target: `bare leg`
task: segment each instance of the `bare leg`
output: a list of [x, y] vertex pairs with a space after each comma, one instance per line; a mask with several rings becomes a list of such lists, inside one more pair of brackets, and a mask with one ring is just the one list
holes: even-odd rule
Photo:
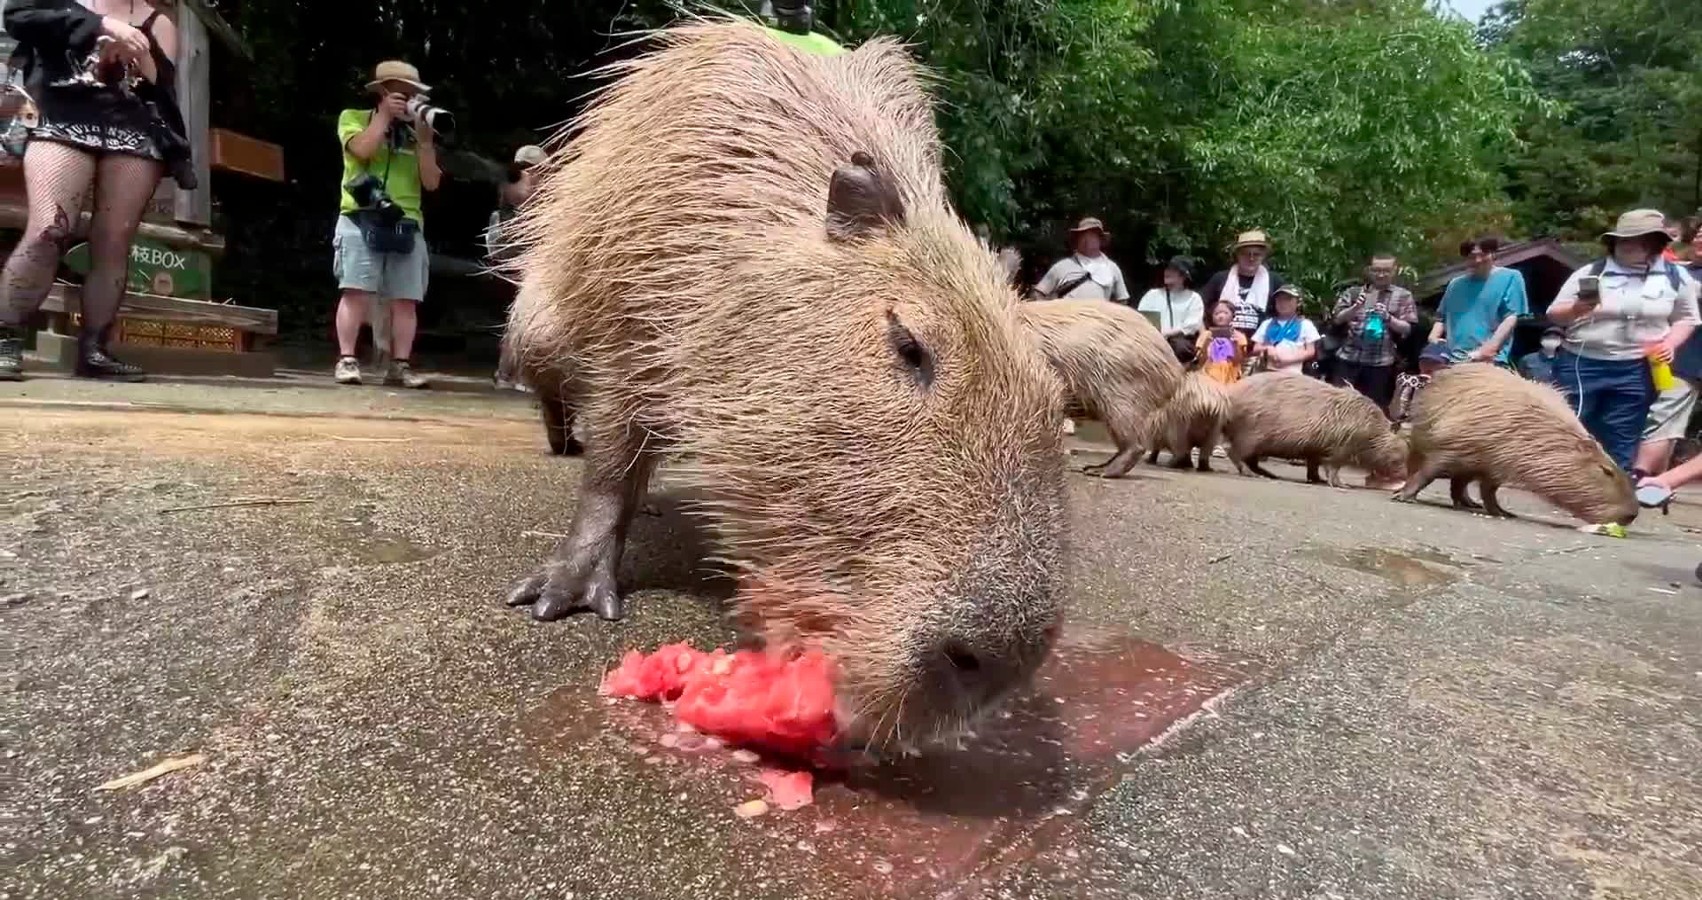
[[411, 352], [417, 330], [417, 300], [394, 299], [389, 303], [390, 315], [390, 329], [392, 358], [398, 361], [411, 361]]
[[1441, 476], [1441, 466], [1433, 463], [1426, 463], [1418, 467], [1410, 469], [1411, 473], [1402, 488], [1390, 498], [1397, 502], [1414, 502], [1419, 493]]
[[1450, 479], [1450, 498], [1454, 507], [1458, 509], [1475, 510], [1482, 508], [1479, 504], [1471, 499], [1468, 492], [1468, 487], [1472, 478], [1468, 476], [1455, 476]]
[[375, 296], [370, 292], [355, 290], [344, 290], [341, 294], [335, 315], [335, 327], [340, 355], [344, 357], [354, 357], [361, 327], [368, 315]]
[[1498, 494], [1499, 484], [1487, 478], [1479, 480], [1480, 491], [1484, 510], [1490, 515], [1502, 518], [1516, 518], [1516, 516], [1503, 508], [1498, 501]]
[[654, 457], [643, 451], [642, 432], [630, 426], [614, 434], [619, 437], [593, 442], [582, 479], [579, 502], [567, 537], [560, 541], [540, 571], [519, 581], [511, 590], [506, 601], [509, 606], [531, 606], [533, 619], [550, 622], [577, 611], [593, 611], [606, 620], [616, 620], [625, 616], [616, 578], [630, 522], [643, 497], [655, 463]]

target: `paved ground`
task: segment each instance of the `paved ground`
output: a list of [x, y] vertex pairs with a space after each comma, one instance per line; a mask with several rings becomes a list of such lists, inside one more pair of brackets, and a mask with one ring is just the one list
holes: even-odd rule
[[[1155, 641], [1233, 689], [1144, 749], [1100, 762], [1105, 779], [1043, 811], [1024, 801], [1025, 774], [969, 769], [983, 802], [972, 809], [824, 792], [822, 805], [842, 813], [839, 831], [816, 810], [742, 823], [730, 814], [738, 778], [644, 747], [589, 691], [620, 650], [686, 637], [722, 640], [716, 604], [726, 591], [700, 572], [701, 539], [663, 493], [659, 515], [640, 518], [626, 575], [639, 590], [629, 622], [534, 625], [496, 603], [501, 586], [533, 565], [565, 523], [578, 464], [547, 458], [527, 397], [201, 383], [113, 386], [46, 380], [0, 387], [0, 617], [3, 897], [971, 897], [1702, 897], [1702, 592], [1690, 572], [1702, 559], [1702, 507], [1639, 522], [1627, 541], [1587, 536], [1528, 497], [1513, 506], [1538, 518], [1506, 522], [1387, 502], [1385, 495], [1144, 468], [1128, 482], [1073, 479], [1073, 633], [1124, 640], [1137, 665], [1088, 667], [1048, 688], [1062, 709], [1095, 684], [1158, 671]], [[980, 856], [972, 877], [894, 882], [963, 860], [892, 855], [914, 828], [1018, 849]], [[94, 792], [101, 782], [192, 751], [207, 762], [128, 791]], [[913, 823], [858, 832], [858, 809], [923, 808]], [[181, 509], [246, 497], [304, 500], [298, 505]], [[1122, 726], [1148, 715], [1132, 700]]]

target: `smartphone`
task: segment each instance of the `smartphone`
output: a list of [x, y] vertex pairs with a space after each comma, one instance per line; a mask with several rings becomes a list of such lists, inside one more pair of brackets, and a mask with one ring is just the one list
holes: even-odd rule
[[1587, 298], [1595, 298], [1599, 296], [1599, 277], [1591, 275], [1580, 276], [1578, 291], [1580, 297]]

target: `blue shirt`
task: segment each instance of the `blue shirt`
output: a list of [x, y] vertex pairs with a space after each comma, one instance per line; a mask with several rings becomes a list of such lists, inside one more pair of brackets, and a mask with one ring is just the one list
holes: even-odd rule
[[[1524, 278], [1518, 270], [1496, 266], [1485, 279], [1469, 274], [1458, 276], [1449, 282], [1439, 307], [1439, 312], [1444, 322], [1444, 337], [1450, 351], [1462, 355], [1476, 350], [1489, 340], [1501, 322], [1508, 316], [1526, 316], [1530, 312]], [[1497, 363], [1506, 364], [1513, 342], [1510, 334], [1497, 353]]]

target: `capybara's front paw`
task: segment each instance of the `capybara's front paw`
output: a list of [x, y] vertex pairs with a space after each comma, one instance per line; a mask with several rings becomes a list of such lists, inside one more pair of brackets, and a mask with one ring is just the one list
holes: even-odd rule
[[614, 621], [624, 617], [624, 604], [621, 599], [613, 575], [603, 571], [603, 567], [595, 567], [587, 576], [579, 577], [562, 567], [551, 566], [520, 580], [509, 592], [506, 603], [510, 607], [530, 606], [532, 618], [539, 621], [555, 621], [573, 613], [591, 611], [604, 620]]

